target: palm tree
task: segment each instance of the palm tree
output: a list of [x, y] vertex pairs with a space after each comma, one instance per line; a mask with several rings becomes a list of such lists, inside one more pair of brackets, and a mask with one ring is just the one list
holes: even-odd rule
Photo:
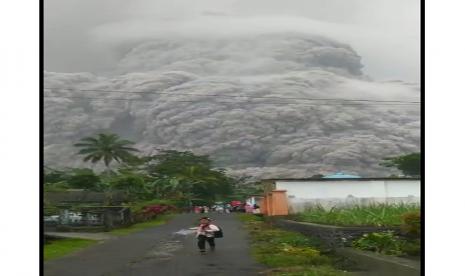
[[110, 163], [114, 160], [119, 163], [122, 162], [127, 161], [134, 157], [131, 152], [138, 152], [138, 150], [130, 146], [135, 143], [128, 140], [119, 139], [121, 138], [115, 134], [109, 134], [101, 133], [94, 137], [87, 137], [80, 140], [80, 142], [73, 145], [82, 149], [77, 153], [81, 155], [85, 155], [84, 160], [85, 162], [90, 161], [93, 163], [97, 163], [101, 160], [103, 160], [108, 170]]

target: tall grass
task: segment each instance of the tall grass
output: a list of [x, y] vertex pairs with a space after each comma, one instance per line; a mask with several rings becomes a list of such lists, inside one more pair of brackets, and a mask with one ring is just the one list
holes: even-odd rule
[[317, 206], [306, 209], [304, 212], [291, 216], [294, 220], [306, 222], [310, 222], [322, 224], [345, 226], [398, 226], [402, 224], [402, 215], [411, 212], [420, 212], [420, 206], [416, 204], [398, 204], [394, 205], [380, 204], [375, 204], [377, 205], [342, 207], [334, 207], [330, 209], [326, 209], [320, 206]]

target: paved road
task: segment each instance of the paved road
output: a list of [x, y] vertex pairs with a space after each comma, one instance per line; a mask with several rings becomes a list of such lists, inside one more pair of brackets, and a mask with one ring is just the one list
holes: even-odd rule
[[188, 276], [205, 275], [257, 275], [265, 268], [254, 262], [250, 254], [246, 234], [241, 224], [233, 214], [208, 214], [223, 228], [224, 238], [217, 240], [217, 248], [215, 252], [210, 252], [206, 255], [200, 255], [196, 247], [196, 241], [193, 235], [181, 235], [175, 233], [193, 226], [199, 215], [191, 214], [182, 214], [177, 216], [168, 224], [151, 228], [137, 233], [105, 241], [99, 244], [62, 258], [46, 262], [44, 266], [46, 276], [139, 276], [152, 275], [169, 276], [184, 275]]

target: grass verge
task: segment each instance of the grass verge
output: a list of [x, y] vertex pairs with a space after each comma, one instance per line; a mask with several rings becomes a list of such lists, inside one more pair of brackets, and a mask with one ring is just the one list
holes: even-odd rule
[[252, 250], [255, 260], [271, 268], [266, 275], [284, 275], [330, 276], [351, 275], [347, 272], [334, 267], [335, 261], [331, 256], [322, 253], [319, 248], [321, 244], [318, 240], [305, 236], [299, 233], [274, 228], [260, 217], [248, 214], [240, 214], [239, 219], [244, 222], [245, 226], [249, 232], [252, 240]]
[[152, 220], [145, 222], [135, 224], [128, 227], [123, 228], [115, 229], [109, 232], [110, 234], [118, 236], [122, 236], [136, 232], [152, 227], [161, 225], [165, 224], [169, 221], [174, 217], [174, 214], [168, 214], [164, 215], [160, 215], [156, 218]]
[[99, 242], [94, 240], [81, 239], [71, 238], [64, 238], [62, 239], [57, 239], [47, 242], [44, 246], [44, 260], [46, 261], [64, 256], [71, 253], [87, 247]]

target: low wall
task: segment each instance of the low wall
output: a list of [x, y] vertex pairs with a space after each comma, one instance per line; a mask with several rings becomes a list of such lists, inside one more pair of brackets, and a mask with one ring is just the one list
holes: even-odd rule
[[336, 248], [336, 253], [349, 259], [356, 262], [359, 268], [363, 270], [364, 275], [389, 276], [414, 276], [421, 275], [421, 262], [393, 256], [388, 256], [379, 254], [372, 252], [359, 250], [351, 248]]
[[421, 183], [419, 179], [408, 178], [402, 179], [387, 179], [377, 178], [369, 179], [362, 178], [358, 179], [325, 179], [275, 180], [275, 190], [286, 190], [289, 201], [289, 208], [291, 213], [295, 213], [303, 211], [307, 204], [314, 204], [329, 208], [336, 206], [359, 205], [368, 205], [376, 203], [390, 204], [405, 203], [415, 203], [419, 204], [421, 201]]
[[368, 227], [345, 227], [292, 221], [279, 218], [269, 218], [275, 226], [288, 230], [319, 238], [325, 245], [333, 248], [338, 255], [346, 257], [357, 264], [357, 267], [363, 271], [361, 275], [392, 276], [412, 276], [421, 275], [421, 262], [392, 256], [383, 255], [372, 252], [345, 247], [346, 245], [350, 245], [353, 240], [358, 238], [366, 233], [384, 231], [390, 230], [400, 234], [400, 228]]
[[352, 241], [362, 236], [363, 234], [367, 233], [391, 230], [397, 233], [401, 233], [399, 228], [373, 227], [347, 227], [328, 225], [315, 224], [313, 223], [299, 222], [277, 218], [272, 220], [275, 225], [284, 229], [299, 232], [305, 235], [309, 235], [314, 236], [322, 240], [328, 247], [342, 247], [351, 244]]

